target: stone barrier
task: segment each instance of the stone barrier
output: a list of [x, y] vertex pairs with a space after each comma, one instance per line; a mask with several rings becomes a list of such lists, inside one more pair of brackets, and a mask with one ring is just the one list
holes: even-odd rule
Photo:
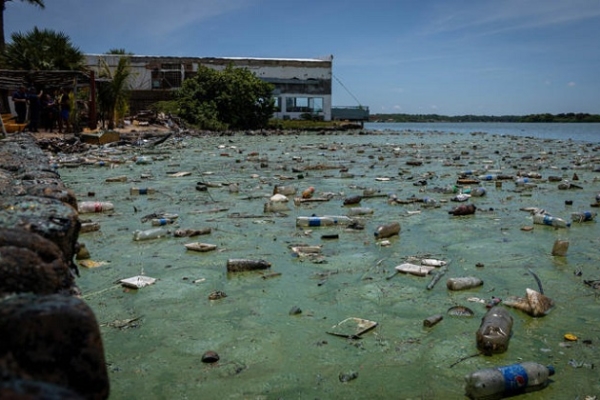
[[74, 259], [81, 224], [79, 220], [76, 197], [62, 182], [59, 174], [50, 167], [49, 160], [30, 133], [19, 133], [0, 140], [0, 338], [0, 398], [106, 399], [109, 395], [109, 381], [99, 326], [92, 310], [79, 296], [80, 291], [75, 282], [78, 272]]

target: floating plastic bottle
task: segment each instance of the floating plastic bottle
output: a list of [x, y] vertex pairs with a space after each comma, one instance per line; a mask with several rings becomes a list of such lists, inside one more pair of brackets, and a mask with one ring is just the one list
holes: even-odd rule
[[399, 222], [393, 222], [391, 223], [390, 223], [378, 226], [374, 233], [374, 235], [377, 239], [381, 239], [390, 237], [399, 234], [401, 227]]
[[438, 202], [433, 198], [429, 197], [425, 197], [421, 200], [423, 204], [423, 207], [433, 207], [437, 206]]
[[79, 232], [80, 234], [90, 232], [96, 231], [100, 230], [100, 224], [97, 222], [83, 222], [82, 224], [81, 222], [81, 227]]
[[465, 376], [465, 395], [474, 400], [485, 399], [500, 399], [506, 397], [539, 390], [543, 389], [548, 386], [550, 376], [554, 375], [555, 371], [553, 366], [547, 366], [534, 362], [527, 361], [521, 363], [493, 368], [488, 368], [479, 370]]
[[486, 195], [486, 189], [483, 187], [478, 187], [476, 188], [471, 190], [470, 194], [474, 197], [481, 197]]
[[154, 226], [162, 226], [172, 224], [175, 222], [175, 219], [165, 218], [155, 218], [151, 220], [151, 224]]
[[593, 221], [594, 219], [597, 215], [597, 213], [589, 211], [581, 211], [579, 212], [575, 212], [571, 214], [572, 221], [575, 222], [584, 222]]
[[138, 241], [154, 239], [166, 236], [168, 232], [162, 228], [152, 228], [154, 229], [142, 230], [138, 230], [134, 231], [134, 233], [133, 237], [134, 241]]
[[463, 290], [474, 288], [483, 285], [483, 281], [476, 277], [459, 277], [455, 278], [449, 278], [447, 281], [447, 288], [454, 291]]
[[313, 216], [307, 217], [301, 216], [296, 218], [296, 225], [304, 227], [308, 226], [312, 227], [341, 225], [342, 226], [349, 225], [355, 222], [354, 219], [347, 216]]
[[508, 310], [502, 307], [496, 306], [489, 309], [482, 319], [480, 326], [476, 333], [476, 339], [477, 347], [483, 354], [488, 355], [504, 353], [507, 349], [512, 332], [513, 319]]
[[267, 261], [260, 259], [256, 260], [252, 259], [229, 259], [227, 262], [227, 272], [238, 272], [256, 270], [267, 269], [271, 267], [271, 263]]
[[134, 188], [130, 188], [130, 195], [144, 195], [153, 194], [155, 193], [155, 189], [151, 188], [142, 188], [132, 187]]
[[78, 213], [99, 213], [105, 211], [109, 211], [114, 210], [114, 206], [112, 202], [83, 201], [78, 203]]
[[496, 174], [487, 174], [485, 175], [479, 175], [478, 178], [479, 180], [488, 181], [493, 181], [499, 178], [498, 177]]
[[364, 207], [352, 207], [347, 210], [347, 214], [350, 216], [369, 215], [374, 213], [374, 211], [372, 208]]
[[562, 228], [568, 228], [571, 224], [565, 220], [560, 218], [551, 216], [543, 214], [533, 214], [533, 223], [543, 225], [547, 225]]

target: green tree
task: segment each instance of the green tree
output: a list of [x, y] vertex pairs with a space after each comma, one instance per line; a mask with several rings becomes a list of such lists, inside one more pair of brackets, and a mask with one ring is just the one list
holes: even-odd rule
[[102, 116], [103, 125], [106, 120], [108, 123], [108, 129], [114, 129], [115, 125], [121, 122], [129, 110], [129, 101], [130, 87], [128, 82], [131, 75], [130, 53], [125, 52], [123, 49], [112, 49], [106, 54], [111, 55], [120, 55], [119, 60], [115, 68], [111, 68], [105, 59], [100, 59], [99, 72], [99, 77], [101, 82], [98, 88], [97, 94], [99, 110]]
[[[4, 21], [4, 13], [6, 4], [14, 0], [0, 0], [0, 53], [4, 51], [5, 47], [5, 42]], [[37, 6], [41, 8], [45, 8], [45, 4], [43, 0], [21, 0], [33, 5]]]
[[81, 70], [85, 69], [85, 62], [83, 53], [76, 47], [72, 44], [70, 39], [66, 34], [47, 29], [41, 30], [36, 27], [31, 31], [24, 34], [20, 32], [13, 33], [11, 37], [13, 42], [6, 44], [5, 50], [3, 55], [3, 63], [7, 69], [24, 70]]
[[206, 129], [256, 129], [266, 127], [274, 111], [274, 101], [272, 97], [273, 85], [261, 80], [247, 68], [235, 68], [230, 65], [221, 71], [202, 66], [194, 77], [186, 80], [176, 94], [176, 98], [179, 106], [179, 116], [190, 123]]

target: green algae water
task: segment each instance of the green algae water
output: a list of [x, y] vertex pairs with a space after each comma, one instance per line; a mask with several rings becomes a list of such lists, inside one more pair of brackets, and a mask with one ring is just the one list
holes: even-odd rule
[[[595, 366], [599, 366], [600, 321], [598, 292], [583, 281], [600, 279], [598, 223], [592, 221], [561, 228], [533, 224], [531, 214], [520, 209], [536, 207], [570, 221], [571, 212], [590, 210], [600, 189], [598, 146], [591, 143], [497, 135], [386, 131], [382, 132], [267, 136], [179, 137], [156, 147], [105, 147], [76, 160], [56, 159], [74, 168], [59, 167], [60, 176], [81, 200], [113, 202], [114, 211], [80, 216], [99, 223], [101, 230], [79, 235], [99, 267], [83, 268], [77, 282], [99, 321], [111, 380], [111, 399], [139, 398], [166, 399], [464, 399], [464, 376], [479, 369], [531, 360], [556, 367], [549, 387], [520, 397], [524, 399], [582, 399], [600, 394], [600, 381]], [[525, 295], [526, 288], [539, 289], [529, 269], [539, 276], [545, 293], [556, 305], [545, 317], [535, 318], [513, 308], [508, 309], [514, 320], [512, 337], [505, 354], [466, 358], [477, 353], [475, 334], [487, 309], [479, 300]], [[542, 175], [532, 187], [520, 188], [511, 180], [463, 184], [463, 192], [483, 185], [487, 195], [467, 200], [478, 207], [474, 215], [455, 217], [448, 213], [459, 204], [437, 189], [455, 185], [460, 172], [470, 170], [485, 174], [510, 174], [533, 171]], [[363, 230], [343, 227], [296, 227], [298, 216], [346, 215], [345, 197], [374, 193], [359, 203], [375, 212], [358, 218]], [[154, 228], [141, 218], [154, 213], [178, 214], [177, 222], [164, 230], [212, 228], [209, 235], [133, 241], [134, 231]], [[394, 268], [412, 257], [447, 260], [447, 273], [432, 290], [426, 288], [433, 276], [394, 275]], [[354, 339], [327, 334], [337, 323], [353, 317], [375, 321], [378, 326]], [[296, 187], [298, 194], [289, 196], [288, 210], [276, 214], [263, 211], [276, 185]], [[263, 259], [271, 263], [270, 270], [227, 274], [228, 259]], [[446, 278], [474, 275], [485, 282], [481, 287], [463, 291], [447, 290]], [[400, 234], [387, 239], [389, 243], [377, 241], [373, 233], [379, 225], [396, 221], [401, 225]], [[118, 280], [140, 275], [158, 279], [155, 283], [137, 290], [123, 287]], [[290, 248], [295, 245], [323, 246], [319, 257], [298, 256]], [[438, 207], [424, 207], [421, 202], [389, 203], [389, 194], [401, 199], [434, 197]], [[218, 245], [215, 251], [203, 253], [186, 250], [184, 244], [197, 241]], [[302, 190], [314, 186], [314, 197], [329, 200], [293, 203]], [[556, 239], [570, 242], [566, 257], [550, 255]], [[455, 317], [446, 311], [457, 304], [472, 309], [474, 317]], [[549, 177], [558, 176], [582, 188], [562, 190]], [[423, 327], [424, 318], [443, 313], [444, 319], [432, 327]], [[202, 355], [213, 350], [221, 357], [217, 363], [202, 363]], [[131, 187], [155, 189], [153, 194], [131, 195]], [[210, 293], [221, 290], [227, 297], [209, 301]], [[114, 176], [127, 176], [127, 182], [105, 182]], [[565, 342], [565, 333], [577, 335], [578, 341]], [[200, 182], [207, 190], [196, 190]], [[265, 279], [268, 273], [282, 274]]]

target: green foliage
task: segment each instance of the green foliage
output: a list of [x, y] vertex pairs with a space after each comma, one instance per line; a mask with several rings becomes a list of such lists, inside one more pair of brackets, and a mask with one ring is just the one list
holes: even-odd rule
[[223, 71], [201, 66], [195, 76], [184, 81], [176, 96], [179, 107], [179, 116], [189, 123], [205, 129], [217, 130], [232, 129], [257, 129], [266, 127], [274, 111], [274, 101], [272, 97], [273, 86], [261, 80], [246, 68], [235, 68], [230, 65]]
[[79, 49], [73, 46], [70, 39], [66, 34], [47, 29], [41, 30], [36, 27], [31, 31], [26, 33], [16, 32], [11, 35], [12, 42], [7, 44], [4, 52], [2, 56], [2, 63], [4, 68], [17, 70], [81, 70], [85, 69], [84, 55]]
[[98, 104], [100, 112], [104, 120], [108, 121], [108, 128], [113, 129], [116, 123], [120, 122], [127, 113], [129, 105], [129, 87], [128, 80], [131, 74], [130, 57], [126, 56], [120, 57], [117, 65], [114, 69], [110, 67], [104, 59], [99, 59], [99, 78], [105, 80], [99, 84], [97, 92]]

